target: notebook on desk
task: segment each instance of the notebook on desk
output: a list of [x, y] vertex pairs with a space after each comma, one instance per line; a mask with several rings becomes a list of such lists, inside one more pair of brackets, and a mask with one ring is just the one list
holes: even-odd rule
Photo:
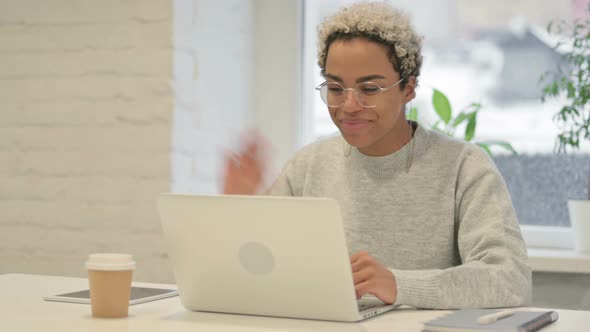
[[[531, 332], [540, 330], [545, 326], [552, 323], [558, 319], [558, 314], [554, 311], [522, 311], [487, 309], [466, 309], [456, 311], [439, 318], [424, 323], [424, 327], [423, 332], [473, 332], [482, 331], [505, 332]], [[485, 318], [493, 318], [488, 320]]]
[[320, 198], [253, 196], [215, 196], [162, 194], [158, 200], [158, 208], [168, 250], [173, 264], [176, 283], [183, 305], [190, 310], [340, 321], [358, 321], [394, 309], [393, 305], [387, 305], [375, 298], [369, 298], [357, 303], [349, 258], [338, 202], [331, 199]]

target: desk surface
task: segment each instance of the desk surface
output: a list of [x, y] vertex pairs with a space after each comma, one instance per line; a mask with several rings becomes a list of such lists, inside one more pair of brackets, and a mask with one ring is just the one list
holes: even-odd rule
[[[0, 274], [0, 326], [3, 331], [130, 331], [150, 332], [155, 331], [337, 331], [369, 332], [374, 331], [421, 331], [423, 322], [440, 316], [447, 311], [403, 309], [393, 311], [361, 323], [340, 323], [250, 316], [194, 312], [188, 311], [182, 306], [178, 297], [171, 298], [135, 305], [129, 308], [129, 317], [125, 319], [91, 319], [90, 305], [42, 301], [43, 296], [87, 289], [87, 279], [21, 274]], [[559, 321], [545, 328], [542, 332], [575, 331], [584, 326], [590, 326], [590, 311], [557, 310], [560, 316]], [[133, 283], [137, 286], [174, 287], [170, 285], [143, 283]]]

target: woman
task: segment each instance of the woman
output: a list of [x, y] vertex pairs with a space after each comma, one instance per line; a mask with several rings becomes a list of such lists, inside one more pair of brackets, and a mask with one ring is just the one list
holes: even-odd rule
[[[323, 22], [319, 34], [319, 65], [326, 80], [318, 89], [341, 136], [328, 139], [304, 147], [287, 164], [282, 173], [268, 192], [274, 195], [333, 197], [341, 206], [351, 259], [351, 264], [357, 297], [372, 293], [384, 302], [439, 309], [474, 307], [496, 307], [519, 306], [529, 303], [531, 290], [531, 272], [526, 263], [526, 251], [508, 191], [501, 176], [486, 153], [474, 145], [452, 139], [406, 120], [404, 110], [414, 97], [422, 61], [421, 40], [404, 14], [384, 3], [368, 3], [362, 2], [343, 9]], [[260, 140], [254, 138], [247, 146], [244, 153], [228, 159], [224, 192], [230, 194], [255, 194], [260, 188], [263, 176], [263, 166], [259, 160]]]

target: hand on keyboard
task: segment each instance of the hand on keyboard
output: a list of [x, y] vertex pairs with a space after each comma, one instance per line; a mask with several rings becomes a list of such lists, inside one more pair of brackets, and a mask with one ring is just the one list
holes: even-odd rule
[[395, 278], [391, 271], [377, 261], [374, 257], [363, 251], [355, 254], [351, 258], [351, 265], [356, 294], [358, 299], [369, 293], [374, 295], [380, 300], [387, 304], [393, 304], [397, 297], [397, 288]]

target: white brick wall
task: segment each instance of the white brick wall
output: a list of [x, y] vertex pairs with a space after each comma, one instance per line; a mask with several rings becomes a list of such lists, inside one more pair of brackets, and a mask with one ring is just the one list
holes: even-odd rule
[[78, 276], [84, 275], [83, 263], [87, 253], [99, 251], [120, 251], [132, 253], [138, 261], [136, 280], [171, 282], [173, 277], [164, 250], [155, 205], [156, 193], [169, 190], [173, 100], [169, 85], [172, 75], [172, 22], [173, 3], [169, 1], [117, 0], [58, 0], [50, 1], [0, 1], [0, 273], [21, 272]]
[[297, 88], [297, 2], [289, 0], [227, 0], [221, 1], [199, 0], [55, 0], [49, 1], [26, 0], [22, 1], [0, 1], [0, 273], [19, 272], [75, 276], [84, 276], [83, 262], [88, 253], [102, 251], [131, 252], [139, 262], [135, 280], [172, 282], [171, 266], [166, 255], [155, 204], [156, 194], [170, 190], [209, 193], [218, 191], [222, 148], [235, 146], [243, 129], [258, 127], [275, 146], [274, 168], [280, 167], [294, 149], [297, 123], [297, 102], [294, 92]]

